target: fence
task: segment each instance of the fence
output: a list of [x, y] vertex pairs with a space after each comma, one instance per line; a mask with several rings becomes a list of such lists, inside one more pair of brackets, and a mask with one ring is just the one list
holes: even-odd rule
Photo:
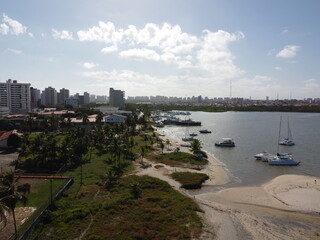
[[[15, 234], [11, 236], [8, 240], [25, 240], [29, 238], [33, 232], [38, 223], [40, 222], [43, 214], [51, 204], [51, 197], [47, 197], [49, 198], [39, 207], [36, 210], [19, 228], [16, 235]], [[73, 183], [74, 182], [72, 178], [67, 178], [61, 185], [52, 192], [53, 197], [53, 201], [61, 198], [64, 191], [68, 189]]]

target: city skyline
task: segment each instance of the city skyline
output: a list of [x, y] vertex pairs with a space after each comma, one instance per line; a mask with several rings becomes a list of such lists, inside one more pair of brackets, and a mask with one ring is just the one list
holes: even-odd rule
[[85, 91], [97, 95], [107, 95], [109, 88], [121, 89], [126, 92], [126, 96], [175, 96], [180, 97], [201, 96], [210, 98], [230, 96], [230, 86], [232, 81], [232, 97], [263, 99], [267, 96], [271, 99], [289, 99], [318, 98], [320, 94], [320, 78], [317, 64], [320, 53], [318, 45], [320, 34], [317, 24], [319, 17], [320, 4], [316, 1], [275, 1], [261, 2], [248, 0], [242, 1], [134, 1], [104, 2], [71, 1], [39, 2], [34, 0], [29, 2], [6, 1], [2, 4], [0, 20], [0, 81], [4, 82], [8, 79], [16, 79], [20, 82], [29, 82], [34, 88], [43, 89], [51, 85], [58, 89], [65, 88], [70, 89], [72, 94]]

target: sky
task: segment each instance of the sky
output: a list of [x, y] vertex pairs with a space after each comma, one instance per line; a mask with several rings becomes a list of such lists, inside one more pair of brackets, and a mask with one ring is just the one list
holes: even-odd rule
[[257, 99], [277, 99], [287, 99], [320, 98], [320, 26], [320, 0], [270, 0], [266, 1], [258, 0], [116, 0], [54, 0], [1, 0], [0, 9], [0, 82], [4, 82], [8, 79], [14, 79], [42, 90], [49, 86], [59, 89], [66, 88], [73, 94], [87, 92], [98, 95], [108, 95], [110, 87], [125, 91], [126, 96], [173, 96], [184, 97], [199, 96], [212, 98], [217, 97], [239, 97]]

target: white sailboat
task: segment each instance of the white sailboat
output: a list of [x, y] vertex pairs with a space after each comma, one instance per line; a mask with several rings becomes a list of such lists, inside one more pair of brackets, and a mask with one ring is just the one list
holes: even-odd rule
[[[287, 129], [288, 133], [288, 137], [284, 139], [285, 140], [279, 142], [279, 145], [290, 146], [296, 145], [295, 144], [293, 140], [291, 131], [289, 123], [289, 117], [288, 119], [288, 124]], [[280, 126], [281, 128], [281, 124], [280, 122]]]
[[[292, 154], [284, 153], [279, 153], [279, 143], [278, 145], [277, 154], [277, 155], [268, 158], [268, 163], [269, 165], [278, 166], [296, 166], [300, 164], [300, 162], [295, 161], [293, 158]], [[279, 130], [278, 143], [281, 141], [280, 140], [281, 129], [282, 115], [280, 118], [280, 125]]]

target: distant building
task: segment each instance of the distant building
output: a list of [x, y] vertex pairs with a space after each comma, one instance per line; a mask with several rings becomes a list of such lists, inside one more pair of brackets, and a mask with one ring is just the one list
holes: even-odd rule
[[72, 97], [69, 98], [65, 100], [65, 105], [69, 105], [72, 106], [72, 107], [74, 110], [78, 108], [79, 108], [79, 99]]
[[30, 87], [31, 104], [31, 109], [34, 109], [39, 107], [41, 103], [41, 95], [40, 90], [36, 88]]
[[115, 107], [119, 107], [117, 108], [122, 109], [126, 106], [125, 105], [124, 91], [119, 90], [115, 90], [112, 88], [110, 88], [109, 95], [109, 102], [110, 106]]
[[30, 87], [30, 83], [18, 83], [17, 80], [13, 80], [9, 79], [6, 83], [0, 83], [0, 106], [9, 108], [9, 113], [11, 114], [22, 113], [26, 113], [31, 111]]
[[57, 105], [58, 101], [57, 100], [57, 92], [55, 88], [49, 87], [48, 88], [44, 88], [46, 89], [42, 92], [41, 101], [41, 103], [46, 106], [53, 106]]
[[68, 89], [62, 88], [58, 94], [58, 105], [65, 105], [66, 98], [67, 99], [69, 98], [69, 94], [70, 94]]
[[90, 94], [86, 92], [85, 91], [83, 96], [84, 98], [84, 104], [89, 104], [90, 100]]

